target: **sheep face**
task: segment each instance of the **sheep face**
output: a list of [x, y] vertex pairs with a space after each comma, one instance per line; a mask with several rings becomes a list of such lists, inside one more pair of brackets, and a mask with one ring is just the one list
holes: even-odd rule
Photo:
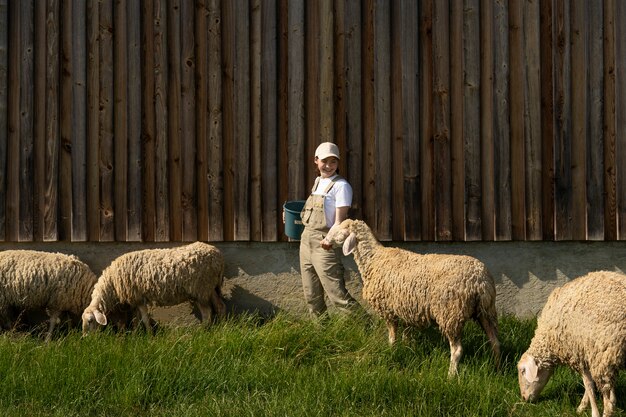
[[97, 308], [89, 306], [85, 310], [82, 315], [82, 330], [84, 335], [90, 331], [96, 330], [99, 324], [103, 326], [107, 325], [107, 317]]
[[547, 383], [553, 372], [553, 367], [540, 366], [534, 357], [524, 352], [517, 366], [518, 372], [518, 379], [521, 395], [524, 401], [535, 401]]
[[335, 225], [330, 229], [328, 234], [325, 239], [328, 242], [332, 245], [338, 244], [339, 245], [343, 245], [343, 252], [345, 256], [349, 255], [353, 251], [356, 246], [356, 238], [355, 233], [351, 232], [350, 227], [352, 224], [352, 220], [348, 219], [343, 222], [339, 225]]

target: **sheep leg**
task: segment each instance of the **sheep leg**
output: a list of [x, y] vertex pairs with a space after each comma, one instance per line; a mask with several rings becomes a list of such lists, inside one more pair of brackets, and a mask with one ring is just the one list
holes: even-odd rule
[[585, 392], [577, 409], [577, 413], [583, 413], [585, 409], [589, 406], [589, 398], [587, 394], [587, 393], [586, 389]]
[[497, 336], [497, 324], [492, 321], [487, 319], [487, 317], [480, 315], [478, 320], [483, 330], [486, 334], [488, 338], [491, 345], [496, 366], [498, 369], [500, 366], [500, 343]]
[[459, 339], [449, 339], [450, 349], [450, 363], [449, 367], [448, 376], [450, 378], [458, 375], [458, 364], [461, 358], [462, 354], [462, 347], [461, 343]]
[[139, 305], [137, 308], [139, 311], [141, 316], [141, 320], [148, 334], [152, 335], [152, 327], [149, 313], [148, 312], [147, 306], [143, 305]]
[[211, 295], [211, 305], [214, 311], [218, 317], [223, 317], [226, 313], [226, 306], [220, 294], [219, 287], [216, 287]]
[[207, 324], [211, 322], [212, 318], [212, 311], [211, 307], [203, 303], [197, 302], [196, 303], [201, 315], [201, 322], [205, 324]]
[[[585, 396], [587, 396], [587, 401], [590, 403], [592, 411], [592, 417], [600, 417], [599, 411], [597, 407], [594, 390], [594, 383], [590, 375], [588, 370], [584, 369], [582, 372], [582, 376], [585, 389]], [[584, 402], [584, 396], [583, 399]], [[582, 406], [582, 400], [581, 403]]]
[[616, 402], [615, 392], [613, 388], [610, 384], [604, 384], [601, 389], [603, 396], [603, 417], [609, 417], [613, 414]]
[[388, 331], [388, 340], [390, 345], [394, 345], [396, 341], [397, 337], [397, 333], [398, 321], [393, 319], [387, 319], [386, 322], [387, 327]]
[[12, 328], [13, 324], [12, 320], [8, 317], [10, 313], [8, 308], [0, 308], [0, 329], [6, 330], [10, 330]]
[[59, 311], [50, 311], [48, 312], [49, 316], [49, 325], [47, 333], [45, 339], [46, 342], [50, 342], [52, 338], [53, 331], [56, 324], [60, 321], [59, 317], [61, 312]]

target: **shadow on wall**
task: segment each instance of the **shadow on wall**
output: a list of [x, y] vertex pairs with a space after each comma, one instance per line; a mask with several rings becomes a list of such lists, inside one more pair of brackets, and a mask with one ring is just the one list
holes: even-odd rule
[[224, 296], [228, 314], [240, 315], [238, 314], [250, 314], [259, 315], [268, 318], [273, 317], [281, 311], [279, 307], [267, 300], [258, 296], [244, 288], [238, 285], [235, 285], [230, 288], [229, 295]]

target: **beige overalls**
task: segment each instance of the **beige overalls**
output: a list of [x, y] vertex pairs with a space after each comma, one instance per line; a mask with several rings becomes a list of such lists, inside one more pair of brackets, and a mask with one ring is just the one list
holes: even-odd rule
[[[300, 264], [305, 301], [311, 313], [317, 315], [323, 314], [327, 308], [324, 298], [324, 290], [331, 303], [343, 310], [350, 312], [352, 308], [359, 305], [345, 288], [344, 275], [344, 269], [339, 248], [328, 250], [323, 249], [320, 243], [329, 231], [326, 220], [324, 209], [324, 199], [340, 177], [336, 176], [324, 191], [323, 195], [310, 194], [301, 213], [302, 222], [305, 227], [301, 237], [300, 250]], [[321, 177], [317, 177], [311, 193], [316, 191]]]

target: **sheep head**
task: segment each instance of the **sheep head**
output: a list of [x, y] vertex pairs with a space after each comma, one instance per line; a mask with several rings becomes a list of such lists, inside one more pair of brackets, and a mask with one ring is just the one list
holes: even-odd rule
[[103, 326], [107, 325], [107, 318], [105, 314], [101, 311], [100, 307], [89, 305], [84, 311], [82, 315], [82, 330], [84, 335], [90, 331], [95, 330], [98, 324]]
[[337, 225], [333, 225], [325, 239], [325, 240], [331, 244], [343, 244], [343, 252], [346, 256], [352, 253], [356, 246], [357, 241], [356, 236], [353, 230], [354, 220], [348, 219]]
[[524, 353], [517, 365], [518, 373], [518, 379], [521, 395], [524, 401], [534, 401], [538, 396], [545, 386], [552, 374], [554, 369], [552, 366], [545, 366], [528, 353]]

